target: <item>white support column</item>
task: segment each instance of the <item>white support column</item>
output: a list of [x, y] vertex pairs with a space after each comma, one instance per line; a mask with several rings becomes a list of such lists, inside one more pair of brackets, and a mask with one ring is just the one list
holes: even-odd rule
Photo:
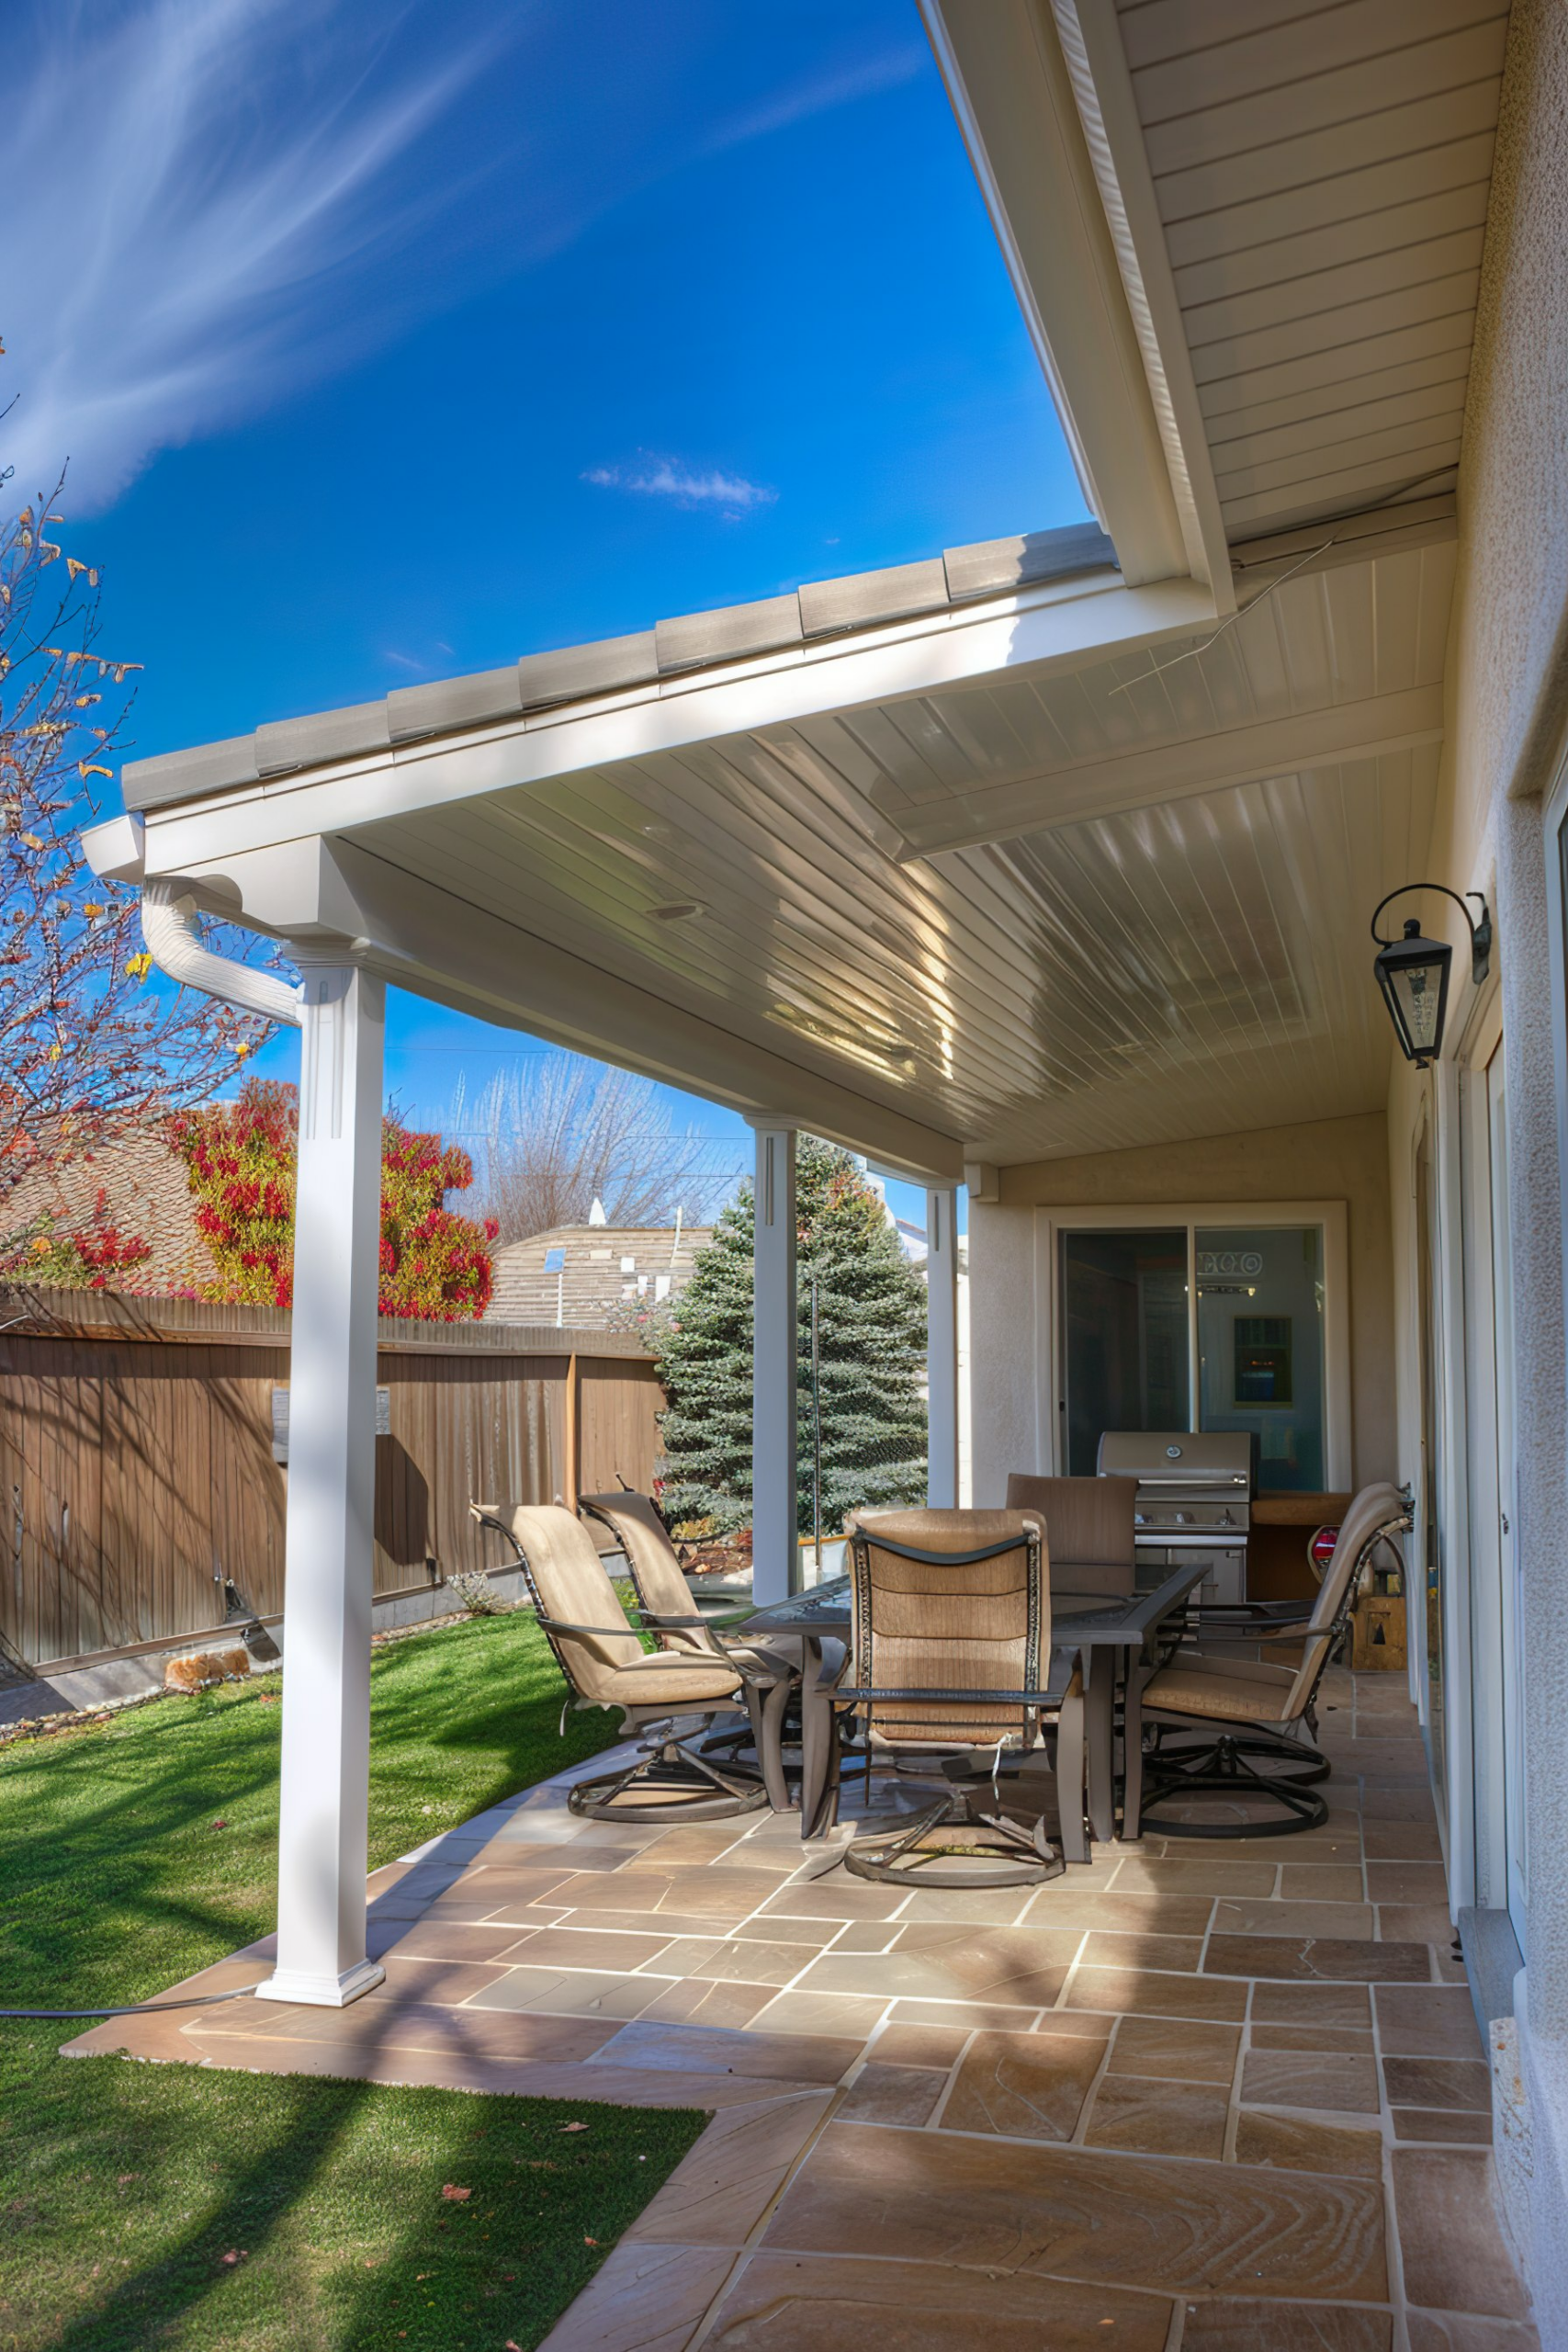
[[790, 1125], [755, 1125], [753, 1399], [753, 1599], [761, 1605], [788, 1597], [798, 1573], [796, 1478], [797, 1364], [795, 1130]]
[[928, 1507], [934, 1509], [954, 1509], [958, 1503], [958, 1363], [956, 1194], [951, 1187], [926, 1191], [928, 1339]]
[[265, 1998], [342, 2007], [382, 1979], [384, 1970], [366, 1958], [367, 1797], [384, 984], [347, 966], [303, 966], [302, 1039], [293, 1285], [285, 1611], [277, 1962], [274, 1974], [257, 1991]]

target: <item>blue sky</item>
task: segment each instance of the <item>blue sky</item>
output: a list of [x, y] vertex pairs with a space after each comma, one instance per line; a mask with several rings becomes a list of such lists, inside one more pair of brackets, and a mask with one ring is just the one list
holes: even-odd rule
[[[72, 545], [105, 568], [107, 642], [144, 665], [133, 730], [140, 753], [177, 747], [519, 655], [1083, 514], [1080, 494], [912, 0], [411, 0], [402, 8], [315, 0], [36, 0], [8, 15], [8, 216], [32, 224], [8, 289], [6, 455], [29, 489], [69, 456]], [[398, 998], [389, 1081], [419, 1116], [439, 1121], [459, 1073], [481, 1079], [528, 1041]], [[745, 1134], [727, 1114], [689, 1105], [704, 1132]], [[281, 1040], [267, 1057], [284, 1075], [294, 1048]]]

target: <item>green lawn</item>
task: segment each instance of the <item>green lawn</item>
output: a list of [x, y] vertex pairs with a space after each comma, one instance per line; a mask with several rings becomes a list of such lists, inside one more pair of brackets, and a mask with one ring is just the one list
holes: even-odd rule
[[[629, 2110], [304, 2078], [281, 2079], [56, 2055], [75, 2026], [0, 2020], [0, 2352], [119, 2352], [144, 2346], [275, 2352], [406, 2346], [409, 2352], [529, 2352], [695, 2137], [704, 2119], [687, 2110]], [[131, 1713], [107, 1725], [0, 1749], [0, 2003], [62, 2007], [142, 2000], [269, 1928], [276, 1871], [278, 1681], [271, 1678]], [[578, 1715], [558, 1739], [560, 1679], [535, 1626], [516, 1615], [474, 1621], [378, 1649], [372, 1670], [371, 1863], [385, 1861], [607, 1742], [613, 1718]]]

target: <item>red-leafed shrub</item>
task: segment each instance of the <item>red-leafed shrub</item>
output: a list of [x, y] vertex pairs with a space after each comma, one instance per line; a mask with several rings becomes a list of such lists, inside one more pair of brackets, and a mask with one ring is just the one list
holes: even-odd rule
[[0, 1265], [0, 1274], [72, 1289], [134, 1291], [134, 1286], [121, 1278], [152, 1257], [152, 1246], [140, 1235], [127, 1234], [109, 1222], [107, 1192], [101, 1187], [96, 1193], [92, 1222], [85, 1227], [64, 1228], [51, 1216], [42, 1228], [11, 1249]]
[[[293, 1085], [252, 1079], [235, 1101], [182, 1114], [170, 1125], [170, 1140], [187, 1166], [197, 1204], [196, 1220], [213, 1259], [214, 1276], [202, 1294], [210, 1299], [288, 1306], [291, 1302], [298, 1093]], [[390, 1118], [383, 1121], [379, 1310], [382, 1315], [437, 1321], [478, 1318], [489, 1302], [493, 1282], [491, 1250], [497, 1227], [459, 1216], [446, 1205], [446, 1193], [469, 1188], [474, 1174], [468, 1154]]]

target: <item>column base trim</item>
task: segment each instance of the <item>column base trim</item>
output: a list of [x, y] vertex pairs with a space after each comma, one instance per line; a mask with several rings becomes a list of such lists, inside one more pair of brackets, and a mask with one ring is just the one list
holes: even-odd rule
[[279, 1970], [254, 1988], [254, 1997], [275, 2001], [336, 2007], [346, 2007], [385, 1979], [385, 1969], [367, 1959], [336, 1976], [299, 1970]]

